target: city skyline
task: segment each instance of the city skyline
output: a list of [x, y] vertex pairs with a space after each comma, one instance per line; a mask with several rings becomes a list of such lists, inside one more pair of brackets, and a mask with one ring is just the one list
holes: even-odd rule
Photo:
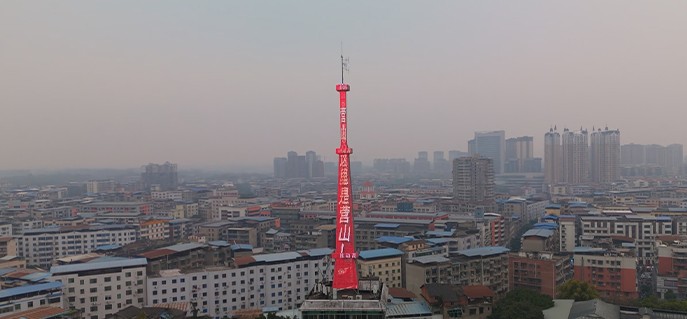
[[1, 6], [3, 48], [0, 52], [3, 122], [0, 132], [0, 143], [3, 147], [0, 169], [50, 169], [112, 167], [140, 167], [143, 163], [171, 161], [187, 168], [270, 169], [273, 157], [291, 150], [314, 150], [329, 162], [336, 158], [332, 144], [338, 133], [330, 127], [338, 119], [331, 83], [338, 82], [338, 56], [341, 50], [351, 58], [351, 70], [347, 76], [353, 92], [350, 97], [350, 139], [356, 147], [353, 159], [369, 163], [375, 158], [413, 158], [418, 150], [467, 150], [467, 142], [476, 131], [505, 130], [508, 136], [534, 136], [534, 157], [543, 157], [543, 129], [552, 126], [575, 128], [584, 122], [587, 128], [608, 126], [623, 130], [623, 144], [687, 144], [681, 131], [687, 67], [682, 61], [687, 49], [679, 40], [687, 23], [682, 16], [687, 4], [642, 2], [566, 3], [529, 2], [467, 3], [359, 2], [355, 3], [269, 2], [192, 4], [173, 2], [160, 6], [130, 2], [95, 3], [85, 2], [63, 3], [5, 2]]

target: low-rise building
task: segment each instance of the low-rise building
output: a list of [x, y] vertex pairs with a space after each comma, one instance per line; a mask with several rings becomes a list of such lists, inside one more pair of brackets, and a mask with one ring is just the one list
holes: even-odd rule
[[108, 315], [113, 314], [129, 306], [141, 307], [145, 304], [146, 290], [146, 266], [147, 262], [145, 258], [136, 258], [132, 259], [112, 257], [102, 257], [85, 263], [71, 264], [51, 267], [52, 276], [50, 280], [63, 284], [63, 308], [68, 309], [74, 308], [79, 310], [84, 318], [95, 319], [103, 319]]
[[571, 261], [571, 256], [566, 254], [557, 254], [542, 252], [522, 252], [509, 255], [509, 289], [522, 288], [531, 289], [550, 296], [556, 298], [558, 291], [558, 287], [572, 278], [573, 272]]
[[398, 288], [402, 287], [402, 259], [404, 252], [400, 250], [392, 248], [384, 248], [380, 249], [363, 251], [359, 252], [357, 261], [358, 271], [361, 277], [375, 277], [377, 278], [391, 288]]
[[19, 237], [18, 244], [18, 255], [26, 259], [27, 265], [48, 268], [56, 258], [73, 255], [85, 254], [95, 250], [99, 246], [115, 244], [122, 246], [137, 241], [138, 226], [115, 224], [113, 225], [88, 225], [76, 226], [52, 227], [30, 230], [26, 230], [23, 235]]
[[24, 311], [36, 308], [42, 306], [51, 306], [58, 307], [62, 306], [62, 296], [61, 292], [63, 285], [59, 282], [43, 282], [35, 284], [22, 286], [0, 290], [0, 317], [8, 316], [11, 313]]
[[637, 258], [631, 254], [600, 248], [579, 247], [574, 250], [574, 279], [586, 282], [596, 287], [599, 292], [601, 297], [611, 300], [617, 301], [638, 299], [639, 295], [638, 291]]
[[279, 253], [239, 257], [235, 259], [232, 267], [218, 267], [192, 270], [185, 272], [172, 270], [163, 272], [148, 279], [148, 306], [176, 302], [196, 302], [200, 314], [214, 318], [230, 317], [251, 309], [261, 311], [266, 308], [277, 310], [293, 309], [303, 302], [308, 292], [319, 282], [330, 280], [333, 267], [330, 256], [333, 249], [323, 248], [304, 251]]
[[486, 318], [492, 313], [494, 294], [487, 286], [460, 286], [449, 284], [432, 284], [422, 285], [422, 291], [421, 295], [432, 308], [433, 313], [440, 315], [444, 318], [455, 318], [478, 319]]
[[491, 246], [471, 249], [460, 251], [456, 257], [452, 257], [453, 267], [453, 275], [456, 279], [456, 283], [465, 286], [483, 285], [488, 287], [499, 297], [503, 296], [508, 292], [509, 284], [508, 276], [509, 258], [509, 249], [498, 246]]

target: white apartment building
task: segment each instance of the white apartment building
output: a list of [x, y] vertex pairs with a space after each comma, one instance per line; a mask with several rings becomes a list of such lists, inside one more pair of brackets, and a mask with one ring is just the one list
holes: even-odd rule
[[81, 310], [83, 319], [104, 319], [107, 315], [115, 313], [129, 306], [143, 307], [145, 303], [146, 291], [146, 272], [147, 258], [141, 258], [131, 259], [112, 257], [103, 257], [87, 263], [74, 264], [51, 267], [52, 276], [50, 280], [62, 282], [63, 288], [63, 309], [73, 308]]
[[561, 215], [558, 220], [559, 230], [559, 246], [561, 252], [573, 252], [576, 246], [576, 217], [573, 215]]
[[13, 235], [12, 230], [12, 224], [8, 223], [9, 224], [0, 224], [0, 237], [8, 236], [12, 236]]
[[182, 200], [183, 198], [183, 192], [181, 191], [155, 191], [151, 192], [151, 199], [154, 200]]
[[51, 266], [54, 259], [67, 256], [83, 254], [88, 253], [103, 245], [117, 244], [122, 246], [137, 241], [138, 227], [133, 225], [123, 225], [90, 225], [74, 226], [52, 227], [30, 230], [26, 230], [22, 236], [18, 237], [18, 255], [25, 258], [28, 266], [37, 266], [46, 268]]
[[211, 268], [185, 273], [174, 271], [163, 271], [158, 275], [149, 277], [147, 283], [147, 306], [176, 302], [197, 302], [199, 314], [213, 318], [231, 317], [235, 313], [244, 309], [257, 309], [270, 308], [278, 310], [293, 309], [302, 303], [317, 281], [330, 280], [333, 267], [331, 258], [332, 248], [320, 248], [305, 251], [289, 252], [239, 257], [235, 258], [235, 268]]
[[661, 217], [630, 215], [617, 217], [595, 216], [587, 216], [581, 217], [581, 229], [580, 244], [592, 246], [600, 240], [610, 238], [610, 236], [620, 236], [634, 239], [637, 250], [637, 258], [640, 263], [646, 265], [653, 265], [656, 261], [656, 245], [655, 247], [656, 236], [673, 234], [672, 219], [669, 217]]
[[169, 220], [148, 220], [140, 222], [140, 229], [139, 236], [141, 239], [156, 240], [160, 240], [164, 239], [169, 238]]
[[0, 317], [4, 317], [13, 313], [37, 308], [43, 306], [62, 307], [62, 297], [61, 290], [63, 285], [58, 282], [45, 282], [30, 285], [22, 286], [0, 290]]

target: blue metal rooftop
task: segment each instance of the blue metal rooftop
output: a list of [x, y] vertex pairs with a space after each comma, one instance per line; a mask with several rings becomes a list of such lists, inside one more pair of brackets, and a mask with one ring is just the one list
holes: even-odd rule
[[537, 236], [538, 237], [547, 238], [551, 237], [554, 233], [552, 229], [548, 229], [534, 228], [536, 229], [531, 229], [524, 233], [522, 236], [523, 237]]
[[376, 239], [377, 243], [382, 243], [401, 244], [415, 239], [412, 237], [389, 236], [381, 236]]
[[368, 259], [387, 258], [401, 256], [405, 253], [397, 249], [393, 248], [384, 248], [382, 249], [368, 250], [364, 251], [360, 251], [358, 255], [360, 259]]
[[230, 245], [227, 241], [220, 240], [216, 240], [218, 241], [210, 241], [209, 240], [208, 245], [212, 246], [223, 247], [231, 246]]
[[438, 245], [455, 241], [455, 239], [453, 238], [447, 238], [443, 237], [445, 238], [429, 238], [425, 240], [425, 241], [435, 245]]
[[295, 260], [304, 256], [297, 252], [283, 252], [281, 253], [266, 254], [258, 255], [254, 255], [253, 258], [256, 262], [278, 262], [282, 261]]
[[334, 249], [328, 248], [313, 248], [315, 249], [306, 250], [305, 252], [308, 256], [315, 257], [321, 256], [330, 255], [334, 252]]
[[413, 261], [416, 262], [424, 264], [447, 262], [451, 260], [441, 255], [425, 255], [427, 256], [422, 256], [414, 258]]
[[509, 252], [510, 250], [504, 247], [500, 246], [490, 246], [486, 247], [481, 247], [472, 249], [464, 250], [459, 251], [458, 253], [469, 257], [482, 256], [488, 256], [501, 254]]
[[379, 228], [394, 229], [400, 227], [400, 224], [388, 223], [379, 223], [374, 225], [375, 228]]
[[234, 251], [239, 250], [253, 250], [253, 246], [249, 244], [235, 244], [231, 245], [230, 249]]
[[47, 290], [54, 290], [63, 288], [62, 282], [50, 282], [32, 285], [29, 285], [12, 288], [0, 290], [0, 300], [17, 296], [24, 294], [32, 293]]
[[116, 244], [111, 244], [109, 245], [104, 245], [98, 246], [97, 245], [96, 250], [108, 251], [111, 250], [115, 250], [120, 248], [123, 246]]
[[576, 247], [573, 249], [573, 253], [602, 253], [606, 252], [606, 249], [602, 248], [589, 247], [583, 246], [578, 246], [580, 247]]
[[91, 270], [105, 269], [112, 268], [122, 267], [143, 266], [147, 265], [147, 258], [134, 258], [132, 259], [115, 260], [111, 260], [100, 262], [91, 262], [87, 263], [75, 264], [56, 266], [51, 267], [50, 272], [53, 274], [67, 273]]
[[432, 316], [432, 311], [426, 303], [419, 301], [412, 301], [414, 302], [393, 303], [388, 305], [386, 313], [386, 318], [394, 318], [417, 317], [428, 317]]
[[425, 235], [433, 237], [451, 237], [454, 235], [454, 231], [439, 231], [435, 230], [433, 231], [427, 231], [426, 230]]
[[533, 228], [546, 229], [557, 229], [559, 224], [553, 223], [543, 222], [545, 223], [537, 223], [533, 225]]
[[42, 272], [37, 272], [21, 277], [22, 280], [33, 282], [38, 282], [50, 277], [51, 277], [52, 273]]

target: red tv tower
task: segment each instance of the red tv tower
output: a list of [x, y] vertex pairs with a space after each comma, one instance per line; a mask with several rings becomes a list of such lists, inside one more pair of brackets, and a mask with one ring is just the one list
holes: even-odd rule
[[332, 288], [337, 289], [358, 289], [358, 278], [356, 265], [357, 255], [354, 244], [354, 227], [351, 200], [353, 195], [352, 190], [350, 174], [350, 156], [352, 149], [348, 147], [347, 140], [347, 111], [346, 92], [350, 91], [350, 86], [344, 83], [344, 71], [347, 66], [342, 54], [341, 59], [342, 74], [341, 77], [341, 84], [336, 84], [336, 89], [339, 93], [340, 99], [339, 115], [340, 129], [340, 146], [336, 150], [339, 159], [338, 174], [337, 209], [336, 232], [336, 248], [332, 256], [335, 261]]

